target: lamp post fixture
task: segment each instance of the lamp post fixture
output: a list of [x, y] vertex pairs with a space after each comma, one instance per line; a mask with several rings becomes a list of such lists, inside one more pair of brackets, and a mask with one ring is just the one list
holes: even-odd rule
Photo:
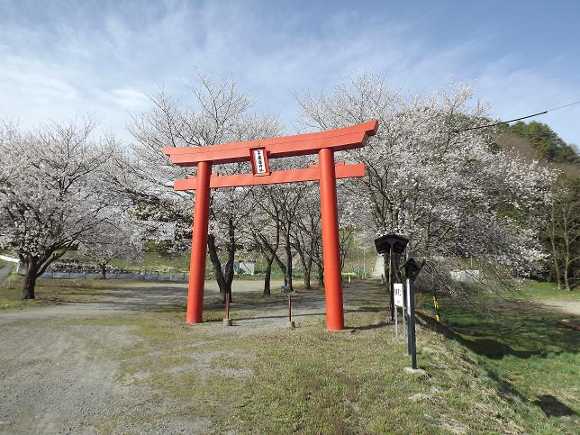
[[398, 275], [400, 260], [401, 256], [405, 251], [409, 241], [407, 238], [396, 234], [387, 234], [375, 239], [375, 246], [378, 254], [382, 254], [385, 260], [385, 270], [387, 265], [387, 257], [388, 259], [388, 277], [385, 272], [385, 278], [388, 282], [388, 286], [390, 299], [390, 314], [391, 322], [394, 321], [395, 314], [393, 282], [393, 271]]
[[[402, 284], [402, 277], [400, 272], [403, 271], [406, 285], [406, 291], [403, 296], [403, 310], [404, 314], [403, 319], [407, 318], [407, 348], [408, 352], [411, 357], [411, 366], [413, 370], [417, 369], [416, 345], [415, 322], [415, 304], [414, 283], [424, 264], [419, 265], [415, 259], [409, 257], [408, 247], [409, 239], [396, 234], [387, 234], [375, 239], [375, 245], [378, 253], [385, 257], [385, 269], [387, 264], [386, 257], [388, 253], [388, 278], [388, 285], [390, 293], [390, 301], [391, 321], [395, 320], [394, 286], [393, 279], [393, 272], [395, 273], [398, 282]], [[404, 264], [400, 267], [400, 261], [403, 254], [405, 254], [406, 260]]]

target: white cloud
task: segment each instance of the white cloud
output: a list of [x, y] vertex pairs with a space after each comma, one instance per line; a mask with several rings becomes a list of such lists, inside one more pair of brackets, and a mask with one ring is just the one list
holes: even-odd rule
[[129, 88], [113, 89], [108, 95], [111, 102], [124, 109], [129, 110], [142, 110], [146, 108], [150, 103], [150, 99], [146, 95], [139, 91], [134, 89]]
[[[544, 75], [533, 69], [522, 67], [507, 59], [503, 59], [490, 65], [474, 80], [473, 84], [476, 91], [492, 104], [493, 111], [500, 119], [507, 120], [539, 112], [580, 99], [580, 89], [574, 84], [569, 82], [563, 77]], [[580, 106], [576, 106], [537, 117], [533, 120], [549, 124], [565, 140], [576, 144], [580, 143], [580, 126], [577, 121], [580, 117]]]
[[[298, 109], [293, 96], [295, 92], [328, 90], [351, 75], [366, 72], [381, 73], [395, 87], [412, 92], [430, 91], [454, 81], [465, 81], [473, 85], [479, 97], [491, 103], [493, 112], [504, 119], [580, 98], [579, 84], [526, 68], [514, 58], [500, 54], [491, 57], [486, 51], [495, 42], [490, 39], [462, 40], [453, 46], [438, 47], [413, 23], [403, 22], [396, 17], [368, 16], [353, 12], [341, 12], [314, 19], [306, 11], [296, 10], [292, 16], [270, 19], [254, 4], [212, 2], [197, 4], [168, 1], [164, 3], [142, 3], [137, 7], [123, 3], [112, 10], [110, 4], [97, 11], [85, 8], [62, 14], [62, 19], [29, 26], [11, 22], [0, 23], [0, 117], [21, 120], [27, 125], [36, 125], [49, 119], [69, 119], [87, 114], [94, 116], [104, 130], [112, 131], [129, 141], [126, 125], [132, 112], [146, 110], [149, 104], [147, 96], [162, 88], [187, 100], [188, 87], [196, 73], [235, 80], [255, 99], [257, 108], [281, 117], [291, 128]], [[545, 118], [566, 140], [580, 142], [579, 109], [569, 109]]]

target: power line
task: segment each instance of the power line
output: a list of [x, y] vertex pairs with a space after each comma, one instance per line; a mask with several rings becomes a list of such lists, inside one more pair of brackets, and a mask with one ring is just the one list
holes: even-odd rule
[[579, 100], [560, 106], [558, 106], [554, 108], [549, 109], [546, 111], [554, 111], [558, 110], [575, 105], [580, 104], [580, 100]]
[[457, 133], [462, 132], [479, 129], [491, 127], [504, 124], [509, 124], [509, 123], [529, 118], [549, 113], [547, 109], [546, 111], [540, 112], [522, 117], [510, 120], [497, 122], [496, 123], [477, 126], [461, 130], [456, 130]]
[[456, 133], [492, 127], [504, 124], [508, 124], [513, 122], [522, 120], [542, 115], [575, 105], [580, 104], [580, 100], [579, 100], [563, 105], [559, 106], [529, 115], [509, 120], [505, 121], [500, 121], [495, 123], [482, 125], [474, 127], [467, 128], [462, 130], [455, 130]]

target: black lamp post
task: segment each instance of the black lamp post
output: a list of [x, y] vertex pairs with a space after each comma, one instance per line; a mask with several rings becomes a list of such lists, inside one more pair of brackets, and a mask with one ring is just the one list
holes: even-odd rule
[[405, 274], [406, 278], [414, 282], [423, 266], [423, 264], [419, 265], [414, 258], [411, 258], [407, 260], [403, 266], [404, 271], [405, 269]]
[[398, 273], [401, 256], [404, 253], [409, 241], [407, 238], [396, 234], [387, 234], [375, 239], [375, 246], [378, 254], [382, 254], [385, 259], [385, 267], [387, 264], [387, 253], [388, 255], [388, 264], [389, 266], [388, 277], [386, 275], [384, 279], [388, 279], [388, 285], [390, 297], [390, 313], [391, 321], [394, 321], [395, 309], [394, 303], [393, 272]]
[[415, 294], [414, 283], [425, 262], [420, 265], [413, 258], [409, 258], [401, 268], [405, 271], [405, 275], [407, 287], [407, 308], [408, 320], [407, 324], [408, 332], [408, 352], [411, 356], [411, 363], [412, 369], [417, 369], [416, 344], [415, 321]]

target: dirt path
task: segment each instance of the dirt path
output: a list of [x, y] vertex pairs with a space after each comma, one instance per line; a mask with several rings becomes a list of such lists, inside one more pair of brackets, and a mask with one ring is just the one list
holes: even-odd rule
[[67, 325], [63, 320], [93, 318], [97, 316], [113, 316], [138, 310], [146, 310], [148, 306], [173, 304], [184, 296], [184, 288], [154, 287], [119, 290], [98, 303], [66, 304], [19, 311], [0, 313], [0, 434], [87, 434], [98, 433], [97, 428], [107, 427], [107, 420], [116, 419], [122, 423], [114, 429], [113, 433], [186, 433], [203, 431], [207, 424], [203, 422], [160, 421], [148, 427], [133, 427], [130, 416], [133, 412], [157, 414], [164, 406], [153, 392], [119, 384], [116, 380], [119, 364], [99, 354], [105, 343], [119, 352], [131, 346], [135, 339], [127, 328], [121, 326]]
[[565, 312], [579, 316], [580, 316], [580, 301], [576, 301], [554, 300], [541, 300], [540, 302], [546, 306], [553, 307]]
[[[0, 312], [0, 434], [89, 434], [106, 432], [127, 434], [188, 433], [203, 433], [208, 431], [211, 421], [201, 418], [167, 417], [172, 414], [178, 415], [179, 404], [169, 402], [155, 391], [139, 386], [119, 383], [119, 363], [113, 358], [103, 355], [104, 351], [120, 354], [128, 349], [138, 340], [128, 327], [105, 322], [101, 325], [92, 321], [83, 325], [83, 319], [110, 318], [154, 312], [182, 310], [186, 296], [186, 286], [181, 284], [136, 283], [109, 290], [97, 302], [54, 305], [19, 311]], [[287, 307], [283, 298], [278, 297], [275, 301], [265, 303], [260, 312], [239, 302], [232, 314], [235, 327], [228, 330], [228, 334], [251, 334], [274, 326], [287, 327]], [[294, 312], [297, 323], [307, 316], [324, 316], [323, 294], [315, 291], [302, 297]], [[261, 282], [241, 281], [236, 283], [234, 295], [248, 291], [259, 292]], [[206, 302], [220, 297], [214, 283], [207, 283]], [[353, 294], [347, 298], [351, 304], [360, 305], [359, 295]], [[224, 331], [216, 324], [216, 330]]]

